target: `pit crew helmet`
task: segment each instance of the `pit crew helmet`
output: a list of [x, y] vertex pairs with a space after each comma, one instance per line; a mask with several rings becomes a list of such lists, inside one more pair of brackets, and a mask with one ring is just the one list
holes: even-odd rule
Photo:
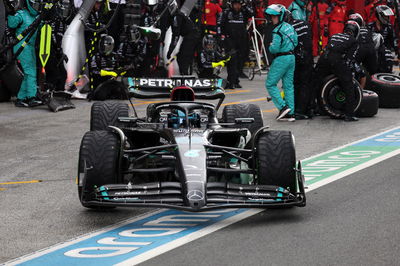
[[114, 46], [114, 40], [112, 36], [104, 34], [104, 35], [101, 36], [99, 42], [99, 52], [103, 55], [107, 56], [111, 54], [113, 52]]
[[214, 36], [210, 34], [208, 34], [204, 36], [202, 42], [203, 49], [207, 51], [211, 51], [216, 49], [216, 41]]
[[348, 20], [350, 21], [347, 21], [344, 27], [343, 33], [351, 33], [357, 40], [360, 32], [360, 27], [358, 23], [352, 20]]
[[271, 16], [274, 15], [279, 17], [279, 21], [280, 23], [284, 21], [285, 13], [286, 13], [286, 9], [283, 5], [277, 4], [271, 4], [273, 5], [269, 5], [264, 12], [266, 17], [268, 21], [271, 21]]
[[363, 26], [365, 26], [365, 23], [363, 17], [358, 13], [354, 13], [349, 16], [349, 20], [352, 20], [358, 23], [360, 27]]
[[130, 27], [127, 28], [127, 32], [128, 42], [133, 43], [137, 43], [141, 37], [141, 34], [138, 28], [130, 26]]
[[34, 16], [38, 15], [41, 10], [42, 2], [43, 1], [37, 0], [26, 0], [27, 4], [27, 8], [30, 14]]
[[389, 17], [394, 15], [393, 11], [386, 5], [380, 5], [376, 7], [375, 11], [377, 19], [379, 20], [381, 24], [386, 25], [390, 24], [390, 19]]

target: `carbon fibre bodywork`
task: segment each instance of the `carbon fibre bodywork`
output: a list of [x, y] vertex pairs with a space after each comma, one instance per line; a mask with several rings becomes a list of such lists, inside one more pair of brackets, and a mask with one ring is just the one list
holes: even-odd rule
[[[92, 206], [155, 207], [163, 207], [194, 211], [202, 211], [219, 208], [255, 207], [262, 208], [275, 206], [305, 206], [304, 179], [299, 161], [295, 167], [296, 191], [291, 191], [287, 188], [273, 185], [260, 185], [258, 181], [257, 137], [268, 128], [262, 127], [252, 136], [247, 128], [239, 127], [252, 122], [251, 118], [237, 118], [234, 123], [222, 123], [218, 121], [216, 108], [213, 104], [201, 102], [186, 101], [168, 102], [153, 104], [148, 107], [148, 117], [144, 119], [133, 117], [119, 117], [119, 127], [110, 126], [111, 130], [119, 136], [120, 142], [118, 166], [118, 181], [114, 184], [105, 184], [94, 188], [90, 194], [81, 197], [82, 204]], [[79, 185], [85, 187], [86, 173], [91, 170], [88, 164]]]

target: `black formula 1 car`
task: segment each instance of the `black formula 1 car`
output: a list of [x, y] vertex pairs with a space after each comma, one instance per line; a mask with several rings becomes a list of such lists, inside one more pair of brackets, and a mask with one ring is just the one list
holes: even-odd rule
[[196, 88], [187, 87], [187, 81], [172, 89], [162, 88], [160, 83], [154, 82], [157, 91], [131, 84], [129, 89], [130, 93], [137, 96], [140, 90], [148, 90], [140, 94], [150, 97], [152, 92], [161, 98], [160, 91], [166, 91], [163, 95], [170, 95], [172, 101], [149, 104], [146, 118], [139, 118], [132, 107], [133, 115], [129, 115], [129, 107], [127, 103], [114, 101], [94, 102], [91, 111], [90, 131], [84, 135], [80, 146], [78, 173], [78, 192], [82, 205], [89, 208], [109, 208], [119, 206], [144, 207], [164, 207], [192, 211], [203, 211], [220, 208], [256, 207], [260, 208], [298, 206], [302, 207], [306, 205], [304, 186], [304, 177], [301, 172], [301, 163], [296, 161], [294, 138], [290, 131], [273, 131], [263, 126], [262, 112], [257, 105], [249, 104], [225, 105], [222, 114], [222, 119], [217, 118], [217, 108], [211, 103], [195, 101], [195, 96], [199, 95], [204, 99], [224, 99], [224, 90], [217, 86], [210, 87], [208, 92], [204, 92], [205, 88], [200, 86], [203, 93], [196, 93]]

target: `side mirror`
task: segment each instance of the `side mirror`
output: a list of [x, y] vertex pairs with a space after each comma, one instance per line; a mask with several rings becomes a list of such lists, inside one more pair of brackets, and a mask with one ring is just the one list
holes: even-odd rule
[[157, 28], [153, 27], [155, 26], [152, 26], [148, 27], [138, 27], [138, 28], [144, 36], [148, 37], [151, 40], [158, 40], [161, 36], [161, 30]]
[[235, 118], [235, 124], [249, 124], [254, 123], [254, 118]]

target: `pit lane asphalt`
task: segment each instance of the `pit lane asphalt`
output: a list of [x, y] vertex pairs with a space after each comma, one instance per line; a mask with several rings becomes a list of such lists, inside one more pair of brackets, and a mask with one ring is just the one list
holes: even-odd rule
[[[149, 261], [147, 264], [179, 265], [198, 264], [207, 265], [276, 264], [285, 264], [288, 257], [294, 264], [298, 257], [300, 264], [323, 264], [330, 259], [329, 264], [347, 264], [345, 258], [356, 264], [362, 264], [355, 258], [374, 256], [390, 262], [399, 251], [399, 235], [392, 229], [399, 228], [394, 214], [399, 218], [399, 209], [388, 200], [397, 201], [393, 189], [398, 193], [398, 156], [379, 164], [379, 172], [374, 172], [378, 166], [369, 168], [345, 180], [334, 183], [310, 193], [308, 207], [283, 213], [267, 211]], [[75, 183], [78, 153], [81, 138], [89, 128], [90, 102], [75, 100], [76, 109], [51, 114], [44, 106], [33, 109], [15, 108], [12, 103], [0, 103], [0, 183], [40, 179], [42, 183], [0, 185], [0, 215], [1, 219], [0, 234], [0, 263], [47, 247], [135, 216], [151, 211], [151, 209], [129, 209], [121, 208], [107, 212], [97, 212], [83, 208], [79, 202]], [[297, 158], [302, 159], [400, 125], [399, 119], [400, 109], [380, 109], [376, 117], [362, 119], [354, 124], [322, 117], [318, 117], [312, 120], [291, 122], [278, 122], [274, 120], [277, 113], [272, 103], [267, 103], [265, 99], [264, 77], [256, 76], [254, 81], [242, 80], [243, 90], [228, 91], [225, 103], [245, 101], [260, 105], [263, 111], [265, 124], [279, 130], [291, 130], [296, 138]], [[134, 103], [139, 115], [144, 115], [146, 104], [136, 99]], [[392, 239], [397, 239], [397, 243], [377, 241], [378, 237], [388, 236], [390, 231]], [[359, 257], [351, 257], [351, 250], [356, 250]], [[267, 254], [271, 254], [275, 257], [269, 264]], [[312, 258], [320, 258], [320, 262], [308, 260]], [[252, 260], [252, 254], [255, 250], [258, 255]], [[197, 255], [189, 255], [196, 250], [200, 251]], [[373, 264], [373, 260], [364, 260], [368, 264]], [[307, 240], [302, 248], [301, 239]], [[286, 247], [293, 253], [285, 253]], [[361, 225], [361, 231], [355, 231]]]

